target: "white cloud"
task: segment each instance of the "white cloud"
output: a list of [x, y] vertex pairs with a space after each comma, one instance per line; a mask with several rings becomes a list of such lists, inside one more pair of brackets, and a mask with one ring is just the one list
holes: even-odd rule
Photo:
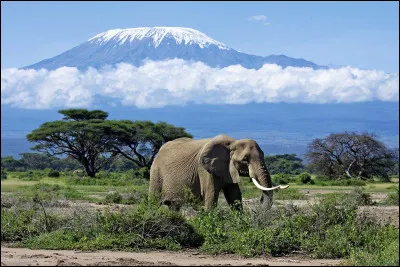
[[270, 25], [270, 22], [267, 21], [267, 17], [264, 15], [253, 15], [255, 16], [250, 16], [248, 19], [248, 20], [253, 21], [258, 21], [262, 22], [262, 24], [266, 25]]
[[16, 107], [36, 109], [44, 109], [56, 107], [91, 107], [98, 96], [112, 98], [116, 104], [141, 107], [161, 107], [167, 105], [179, 105], [191, 103], [206, 104], [242, 104], [254, 102], [327, 103], [361, 102], [378, 100], [385, 101], [398, 101], [399, 93], [399, 73], [390, 74], [374, 70], [364, 70], [348, 67], [324, 70], [314, 70], [310, 68], [302, 68], [290, 67], [284, 69], [274, 64], [267, 64], [258, 70], [245, 68], [239, 65], [235, 65], [223, 68], [212, 68], [200, 62], [192, 63], [179, 59], [158, 62], [148, 61], [141, 67], [136, 67], [122, 62], [114, 67], [108, 66], [98, 70], [91, 68], [84, 72], [72, 67], [63, 67], [53, 71], [43, 69], [35, 70], [1, 69], [1, 99], [2, 105], [10, 105]]

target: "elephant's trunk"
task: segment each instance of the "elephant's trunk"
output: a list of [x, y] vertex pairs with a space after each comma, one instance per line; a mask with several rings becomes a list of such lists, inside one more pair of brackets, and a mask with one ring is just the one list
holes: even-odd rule
[[256, 163], [252, 164], [254, 167], [255, 172], [254, 170], [255, 177], [251, 177], [252, 180], [255, 185], [255, 186], [263, 191], [263, 193], [260, 200], [265, 206], [266, 204], [266, 208], [270, 208], [272, 206], [273, 202], [273, 191], [282, 188], [280, 189], [285, 189], [289, 186], [273, 186], [272, 180], [268, 170], [264, 163], [263, 162], [261, 163]]

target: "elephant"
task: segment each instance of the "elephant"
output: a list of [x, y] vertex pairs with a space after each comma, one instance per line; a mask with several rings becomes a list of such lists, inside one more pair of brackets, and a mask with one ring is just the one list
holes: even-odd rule
[[206, 210], [217, 205], [219, 193], [222, 189], [227, 202], [232, 208], [242, 210], [242, 195], [238, 184], [240, 180], [239, 176], [250, 177], [256, 187], [262, 191], [260, 202], [268, 208], [272, 206], [273, 190], [284, 189], [289, 186], [273, 186], [269, 172], [265, 165], [263, 152], [257, 143], [251, 139], [236, 140], [229, 136], [222, 134], [212, 138], [195, 140], [187, 137], [179, 138], [165, 143], [160, 149], [150, 168], [150, 181], [148, 197], [152, 196], [159, 200], [159, 204], [164, 204], [175, 210], [179, 210], [184, 202], [184, 196], [185, 188], [189, 188], [192, 193], [201, 200]]

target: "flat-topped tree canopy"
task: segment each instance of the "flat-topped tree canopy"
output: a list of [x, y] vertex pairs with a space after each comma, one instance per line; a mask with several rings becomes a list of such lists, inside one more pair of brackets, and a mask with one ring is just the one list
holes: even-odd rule
[[108, 115], [108, 113], [101, 110], [94, 110], [90, 111], [86, 109], [65, 109], [63, 110], [62, 110], [57, 111], [65, 116], [62, 120], [76, 120], [74, 121], [89, 120], [96, 119], [103, 120], [107, 119]]

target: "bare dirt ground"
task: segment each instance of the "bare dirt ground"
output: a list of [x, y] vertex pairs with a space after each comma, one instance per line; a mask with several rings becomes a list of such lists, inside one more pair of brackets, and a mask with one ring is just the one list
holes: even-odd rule
[[12, 248], [1, 246], [1, 266], [101, 266], [230, 266], [327, 266], [331, 266], [340, 264], [341, 260], [321, 259], [309, 259], [298, 257], [260, 257], [248, 259], [233, 255], [221, 255], [217, 256], [200, 254], [194, 250], [190, 250], [179, 252], [131, 252], [109, 251], [84, 252], [68, 250], [33, 250], [22, 248]]

